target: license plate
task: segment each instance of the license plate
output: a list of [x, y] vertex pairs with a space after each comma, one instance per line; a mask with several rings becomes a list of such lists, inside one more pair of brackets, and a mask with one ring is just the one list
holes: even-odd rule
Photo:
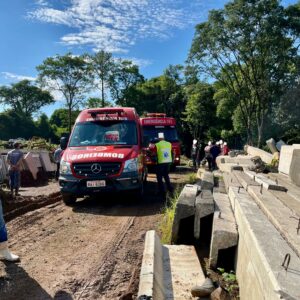
[[87, 181], [87, 187], [90, 188], [105, 187], [106, 185], [106, 181], [104, 180], [99, 180], [95, 181]]

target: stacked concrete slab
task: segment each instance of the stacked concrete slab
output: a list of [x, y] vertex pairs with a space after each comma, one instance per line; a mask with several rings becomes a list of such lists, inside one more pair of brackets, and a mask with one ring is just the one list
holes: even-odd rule
[[293, 182], [300, 187], [300, 146], [299, 144], [295, 144], [291, 146], [285, 145], [281, 147], [280, 157], [279, 164], [279, 172], [288, 175]]
[[178, 199], [176, 207], [174, 219], [172, 229], [172, 242], [177, 242], [179, 230], [182, 220], [195, 215], [195, 203], [199, 188], [197, 185], [192, 185], [188, 184], [186, 185], [185, 185]]
[[213, 196], [211, 190], [207, 190], [203, 189], [200, 194], [196, 197], [195, 206], [194, 230], [194, 236], [196, 239], [200, 239], [200, 234], [201, 228], [200, 230], [201, 224], [201, 219], [214, 213], [214, 205]]
[[209, 260], [209, 264], [212, 269], [217, 267], [218, 258], [220, 250], [228, 249], [237, 245], [238, 241], [238, 234], [237, 227], [234, 216], [229, 199], [227, 194], [216, 192], [214, 191], [213, 196], [215, 204], [215, 209], [213, 221], [213, 225], [211, 242], [210, 249]]
[[259, 156], [262, 160], [262, 161], [268, 164], [271, 164], [273, 158], [272, 154], [269, 153], [265, 151], [255, 147], [250, 146], [246, 146], [245, 149], [248, 155], [252, 156], [250, 157]]
[[[300, 299], [299, 271], [300, 269], [300, 259], [278, 231], [244, 188], [229, 187], [229, 196], [238, 227], [239, 234], [239, 238], [236, 269], [240, 290], [240, 298], [249, 300], [264, 299]], [[283, 264], [286, 255], [290, 258], [289, 263]], [[254, 186], [248, 186], [248, 190], [256, 187]]]
[[138, 298], [161, 300], [173, 300], [192, 299], [191, 292], [192, 287], [196, 285], [200, 285], [204, 282], [205, 278], [198, 258], [194, 246], [176, 245], [162, 245], [155, 231], [148, 231], [146, 234], [145, 245], [140, 276]]

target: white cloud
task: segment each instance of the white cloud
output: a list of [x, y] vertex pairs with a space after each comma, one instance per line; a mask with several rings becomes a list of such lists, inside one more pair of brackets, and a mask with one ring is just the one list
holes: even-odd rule
[[[23, 80], [36, 81], [37, 78], [35, 77], [28, 76], [16, 74], [9, 72], [1, 72], [3, 78], [7, 80], [12, 80], [10, 81], [17, 82]], [[55, 90], [45, 89], [49, 91], [56, 101], [62, 101], [63, 97], [62, 93], [58, 91]]]
[[175, 1], [171, 0], [69, 0], [69, 5], [62, 8], [56, 8], [45, 1], [39, 0], [41, 6], [28, 14], [30, 18], [43, 22], [64, 25], [73, 29], [72, 32], [61, 37], [61, 42], [67, 45], [77, 46], [78, 45], [84, 45], [92, 47], [94, 51], [102, 49], [110, 52], [119, 53], [126, 53], [132, 45], [136, 44], [139, 40], [148, 38], [165, 39], [171, 36], [174, 29], [182, 29], [190, 24], [194, 24], [199, 21], [199, 17], [202, 13], [199, 9], [204, 0], [196, 0], [192, 1], [180, 0]]
[[35, 81], [36, 79], [35, 77], [20, 75], [8, 72], [1, 72], [1, 73], [5, 79], [16, 81], [27, 80], [31, 81]]
[[144, 68], [152, 64], [153, 62], [152, 60], [136, 58], [134, 57], [122, 57], [123, 60], [127, 60], [132, 61], [132, 63], [140, 67], [140, 68]]
[[48, 5], [48, 1], [44, 0], [35, 0], [36, 4], [40, 6], [47, 6]]

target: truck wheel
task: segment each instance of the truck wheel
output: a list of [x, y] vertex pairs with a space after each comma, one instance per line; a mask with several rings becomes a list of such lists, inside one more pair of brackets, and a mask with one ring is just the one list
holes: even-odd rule
[[62, 194], [63, 201], [66, 205], [70, 206], [74, 204], [75, 204], [76, 200], [76, 196], [75, 196], [71, 194]]
[[143, 199], [144, 193], [144, 182], [141, 182], [141, 183], [140, 187], [136, 190], [134, 191], [133, 196], [134, 201], [141, 201]]
[[146, 166], [143, 176], [143, 181], [145, 185], [147, 182], [148, 170]]

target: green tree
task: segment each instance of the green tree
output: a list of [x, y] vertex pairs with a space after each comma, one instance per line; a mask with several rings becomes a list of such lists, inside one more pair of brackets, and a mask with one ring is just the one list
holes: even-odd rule
[[[102, 99], [93, 97], [91, 97], [86, 101], [86, 105], [84, 105], [88, 108], [98, 108], [102, 106], [103, 104]], [[107, 101], [105, 101], [104, 104], [105, 107], [109, 107], [112, 106], [112, 103]]]
[[[255, 103], [255, 117], [257, 133], [257, 145], [261, 145], [266, 116], [270, 113], [270, 108], [293, 81], [295, 74], [295, 61], [297, 57], [297, 53], [299, 30], [299, 22], [300, 10], [298, 5], [286, 9], [276, 0], [235, 0], [226, 4], [224, 9], [211, 11], [207, 22], [202, 23], [197, 26], [188, 61], [198, 67], [198, 71], [219, 81], [240, 101], [240, 92], [246, 90], [248, 94], [246, 100]], [[250, 116], [246, 116], [245, 120]]]
[[52, 139], [52, 141], [54, 137], [54, 133], [53, 129], [50, 124], [49, 119], [46, 114], [43, 113], [39, 118], [36, 123], [37, 131], [37, 136], [41, 137], [45, 139]]
[[72, 119], [72, 111], [80, 106], [83, 102], [83, 97], [91, 88], [92, 71], [89, 63], [87, 63], [87, 55], [75, 56], [68, 52], [66, 55], [61, 56], [59, 55], [47, 58], [43, 63], [37, 67], [39, 74], [38, 78], [42, 86], [47, 86], [49, 89], [57, 91], [61, 93], [65, 99], [68, 112], [68, 129], [71, 133]]
[[203, 139], [208, 130], [216, 124], [215, 120], [216, 112], [216, 107], [215, 103], [213, 99], [214, 95], [214, 89], [212, 85], [201, 82], [195, 83], [197, 84], [187, 86], [185, 91], [187, 96], [187, 102], [185, 110], [183, 119], [188, 125], [191, 133], [194, 138], [198, 138]]
[[89, 58], [90, 64], [93, 71], [96, 76], [95, 76], [100, 82], [100, 87], [102, 103], [102, 107], [106, 106], [105, 105], [105, 92], [108, 87], [109, 87], [109, 83], [112, 79], [114, 67], [115, 67], [115, 63], [113, 59], [112, 54], [104, 51], [105, 50], [101, 50], [93, 55], [90, 55]]
[[8, 139], [23, 137], [21, 138], [29, 139], [36, 135], [36, 127], [32, 118], [25, 115], [21, 112], [19, 112], [12, 110], [7, 110], [7, 111], [0, 113], [0, 139], [3, 140], [10, 140]]
[[14, 84], [9, 87], [4, 86], [0, 87], [0, 102], [11, 107], [14, 111], [23, 114], [27, 117], [31, 117], [32, 115], [40, 110], [40, 108], [46, 105], [51, 104], [55, 101], [48, 91], [45, 91], [34, 85], [28, 80], [23, 80], [19, 82]]
[[120, 60], [115, 61], [113, 73], [110, 76], [109, 82], [111, 94], [116, 103], [122, 106], [127, 106], [128, 101], [132, 95], [134, 87], [139, 83], [144, 82], [144, 77], [139, 73], [139, 69], [137, 65], [134, 65], [131, 61], [119, 59]]

